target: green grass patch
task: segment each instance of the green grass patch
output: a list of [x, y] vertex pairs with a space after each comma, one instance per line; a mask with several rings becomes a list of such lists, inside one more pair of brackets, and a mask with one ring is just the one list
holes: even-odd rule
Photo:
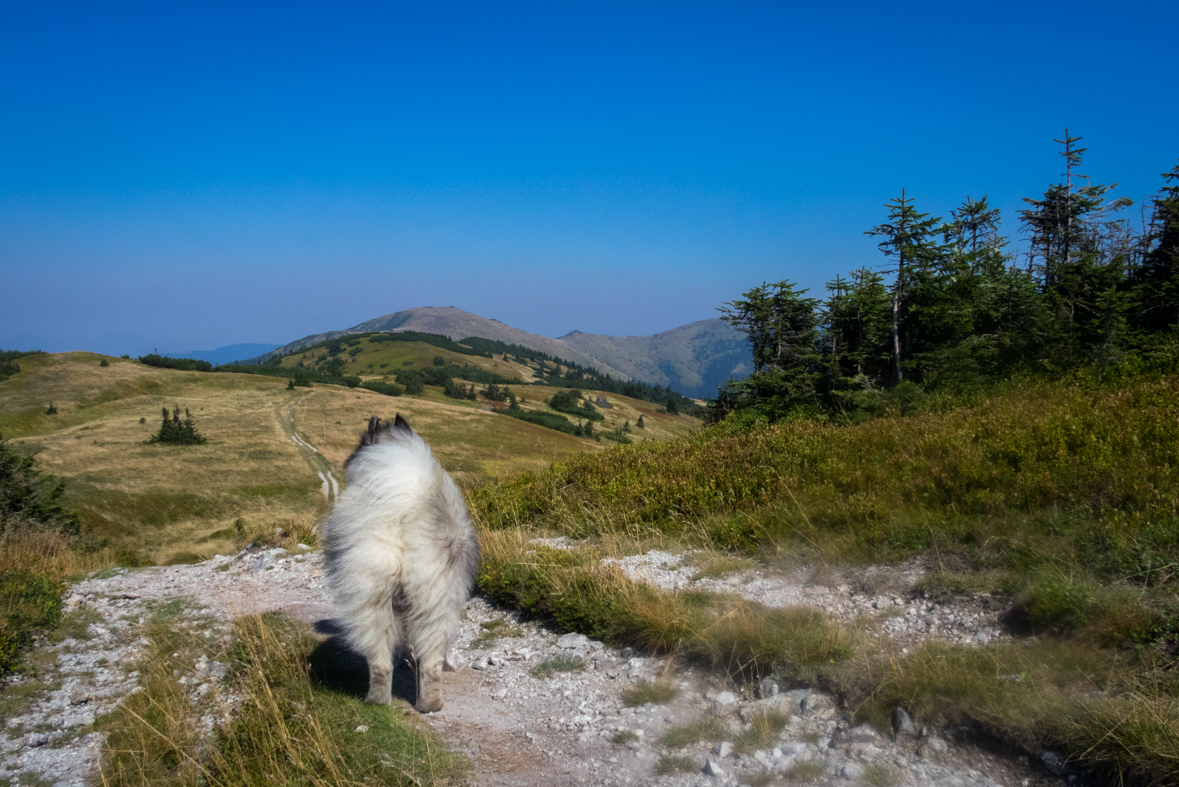
[[883, 765], [876, 764], [865, 767], [864, 782], [874, 787], [893, 787], [899, 779], [893, 769]]
[[581, 671], [585, 668], [585, 661], [578, 657], [571, 657], [560, 655], [542, 662], [530, 670], [531, 676], [541, 679], [547, 679], [557, 673]]
[[638, 735], [632, 731], [626, 730], [615, 734], [612, 738], [612, 743], [619, 745], [624, 745], [633, 742], [638, 741]]
[[485, 623], [481, 625], [482, 632], [472, 641], [470, 647], [474, 649], [483, 649], [490, 648], [498, 638], [518, 638], [525, 635], [521, 627], [509, 625], [503, 618]]
[[733, 740], [735, 750], [742, 753], [748, 753], [761, 749], [768, 749], [779, 737], [789, 720], [787, 715], [776, 713], [756, 713], [749, 721], [749, 728], [738, 732]]
[[723, 577], [754, 569], [758, 566], [754, 561], [744, 556], [710, 552], [703, 552], [692, 555], [689, 559], [690, 564], [697, 568], [692, 580]]
[[0, 572], [0, 675], [6, 674], [16, 668], [24, 651], [32, 645], [35, 635], [56, 626], [61, 617], [63, 585], [43, 575], [18, 571]]
[[643, 680], [624, 690], [622, 696], [623, 704], [628, 707], [637, 707], [650, 703], [654, 705], [662, 705], [673, 701], [679, 694], [679, 690], [676, 686], [664, 681], [651, 682]]
[[597, 553], [590, 549], [560, 550], [532, 544], [518, 531], [482, 534], [483, 565], [476, 581], [481, 592], [494, 600], [556, 622], [562, 627], [614, 645], [632, 645], [656, 653], [677, 653], [691, 661], [738, 676], [815, 674], [844, 660], [852, 651], [847, 634], [817, 611], [806, 609], [768, 609], [756, 603], [709, 593], [673, 594], [628, 579], [617, 567], [599, 564]]
[[686, 757], [663, 755], [656, 766], [656, 773], [660, 775], [669, 775], [690, 773], [694, 773], [700, 770], [692, 760]]
[[413, 717], [382, 707], [368, 706], [338, 683], [323, 684], [314, 676], [311, 664], [322, 643], [305, 625], [270, 613], [236, 620], [232, 645], [221, 657], [231, 663], [229, 685], [245, 699], [231, 721], [214, 736], [205, 735], [199, 716], [211, 710], [190, 698], [172, 670], [191, 670], [194, 657], [210, 655], [208, 638], [201, 636], [200, 626], [181, 625], [176, 620], [152, 623], [147, 631], [152, 644], [140, 668], [144, 690], [132, 695], [100, 724], [108, 734], [102, 767], [102, 782], [111, 785], [254, 785], [272, 783], [327, 787], [333, 785], [393, 784], [398, 785], [450, 784], [466, 780], [470, 770], [465, 760], [447, 751], [438, 737]]
[[786, 777], [789, 781], [804, 783], [810, 783], [816, 781], [822, 777], [826, 767], [821, 763], [809, 761], [796, 764], [787, 772]]
[[660, 741], [663, 745], [670, 748], [681, 748], [703, 741], [719, 742], [731, 738], [732, 732], [728, 726], [714, 717], [704, 717], [685, 725], [672, 727], [666, 730]]
[[101, 615], [88, 605], [80, 605], [75, 609], [63, 615], [58, 625], [49, 635], [50, 642], [60, 642], [68, 638], [85, 641], [92, 638], [89, 629], [90, 624], [100, 623], [103, 619]]
[[919, 648], [905, 658], [875, 663], [871, 679], [861, 684], [865, 695], [858, 706], [857, 718], [885, 729], [893, 707], [906, 706], [917, 721], [953, 726], [963, 724], [977, 725], [1009, 743], [1032, 750], [1047, 748], [1072, 752], [1072, 759], [1088, 769], [1147, 784], [1172, 781], [1179, 756], [1179, 702], [1160, 692], [1157, 685], [1136, 686], [1123, 656], [1108, 653], [1074, 642], [1045, 639], [1039, 641], [970, 648], [930, 643]]

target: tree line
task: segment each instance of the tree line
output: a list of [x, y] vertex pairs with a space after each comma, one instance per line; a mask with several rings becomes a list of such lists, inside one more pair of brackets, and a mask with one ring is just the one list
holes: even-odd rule
[[886, 220], [865, 232], [876, 239], [886, 261], [878, 268], [861, 268], [826, 284], [826, 300], [810, 297], [789, 280], [761, 284], [721, 307], [722, 319], [747, 334], [755, 369], [747, 379], [726, 381], [709, 409], [711, 421], [738, 410], [753, 410], [771, 420], [800, 415], [861, 418], [927, 390], [962, 390], [1016, 373], [1056, 374], [1088, 364], [1106, 365], [1179, 359], [1179, 166], [1164, 174], [1160, 192], [1142, 206], [1140, 227], [1128, 215], [1131, 200], [1111, 194], [1116, 185], [1094, 185], [1079, 171], [1085, 150], [1067, 131], [1061, 144], [1065, 173], [1038, 198], [1026, 198], [1017, 220], [1028, 245], [1026, 253], [1014, 254], [1000, 231], [1000, 211], [982, 199], [968, 198], [945, 219], [922, 212], [904, 190], [885, 205]]

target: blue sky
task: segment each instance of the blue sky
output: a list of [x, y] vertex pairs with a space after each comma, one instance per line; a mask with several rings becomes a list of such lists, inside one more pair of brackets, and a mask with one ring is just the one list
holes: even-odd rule
[[210, 348], [240, 342], [282, 342], [418, 305], [452, 305], [552, 337], [574, 330], [622, 335], [649, 334], [716, 315], [715, 308], [764, 280], [791, 279], [819, 294], [833, 275], [883, 261], [865, 230], [883, 220], [883, 204], [905, 187], [921, 209], [944, 216], [966, 196], [986, 195], [1004, 211], [1006, 233], [1017, 238], [1021, 197], [1039, 195], [1063, 170], [1055, 143], [1067, 126], [1089, 149], [1082, 171], [1140, 203], [1179, 160], [1179, 96], [1169, 35], [1179, 28], [1179, 3], [666, 3], [37, 3], [4, 3], [0, 27], [0, 348], [85, 349], [114, 353]]

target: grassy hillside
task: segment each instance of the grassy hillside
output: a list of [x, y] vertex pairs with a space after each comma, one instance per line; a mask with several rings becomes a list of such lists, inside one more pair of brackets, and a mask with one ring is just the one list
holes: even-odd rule
[[747, 336], [718, 318], [696, 322], [653, 335], [620, 337], [588, 334], [576, 330], [556, 340], [622, 371], [637, 380], [671, 387], [689, 396], [701, 398], [715, 398], [719, 385], [731, 377], [741, 377], [752, 371], [752, 359]]
[[342, 331], [332, 331], [303, 338], [279, 348], [278, 355], [299, 351], [328, 340], [369, 332], [413, 331], [444, 335], [456, 340], [468, 337], [480, 337], [530, 348], [589, 367], [593, 367], [618, 379], [625, 379], [624, 373], [579, 350], [547, 337], [529, 333], [496, 320], [482, 317], [454, 307], [418, 307], [382, 316]]
[[[242, 535], [234, 529], [238, 519], [250, 534], [308, 526], [327, 506], [318, 472], [331, 473], [342, 483], [342, 465], [371, 415], [389, 419], [401, 411], [432, 445], [440, 460], [465, 488], [526, 470], [542, 470], [554, 461], [581, 451], [600, 451], [604, 445], [485, 411], [485, 402], [449, 399], [429, 385], [422, 396], [393, 398], [365, 390], [328, 385], [288, 390], [284, 379], [252, 375], [174, 371], [87, 353], [31, 355], [20, 360], [21, 371], [0, 385], [0, 433], [25, 455], [35, 453], [42, 471], [67, 480], [66, 504], [77, 507], [83, 524], [93, 535], [121, 550], [137, 553], [123, 559], [158, 562], [230, 551]], [[607, 425], [644, 415], [650, 425], [638, 439], [664, 439], [688, 433], [693, 420], [658, 413], [652, 404], [612, 396]], [[160, 425], [161, 409], [175, 405], [190, 410], [207, 443], [191, 446], [147, 444]], [[438, 348], [412, 344], [382, 344], [348, 361], [359, 366], [412, 362], [430, 366]], [[537, 394], [556, 390], [514, 385], [526, 408], [548, 410]], [[458, 362], [476, 362], [506, 375], [512, 362], [459, 355]], [[318, 449], [315, 453], [293, 442], [292, 433]], [[51, 402], [57, 413], [46, 414]]]
[[[1174, 783], [1179, 767], [1179, 613], [1179, 378], [1141, 377], [1116, 384], [1080, 377], [1060, 382], [1011, 382], [978, 399], [842, 428], [803, 420], [745, 432], [716, 427], [685, 441], [626, 447], [593, 456], [582, 455], [474, 492], [475, 516], [489, 528], [480, 587], [491, 596], [613, 641], [680, 653], [747, 678], [772, 673], [789, 683], [820, 684], [840, 693], [863, 719], [886, 725], [890, 710], [900, 704], [922, 720], [970, 725], [1025, 749], [1062, 748], [1088, 768], [1142, 784]], [[824, 619], [779, 621], [777, 613], [719, 598], [691, 599], [636, 587], [597, 562], [595, 553], [639, 550], [670, 543], [751, 554], [766, 564], [876, 563], [921, 557], [932, 569], [915, 592], [934, 597], [977, 593], [1004, 600], [1016, 643], [971, 648], [935, 644], [902, 653], [885, 641], [838, 635]], [[581, 552], [527, 557], [529, 534], [558, 531], [590, 540]]]

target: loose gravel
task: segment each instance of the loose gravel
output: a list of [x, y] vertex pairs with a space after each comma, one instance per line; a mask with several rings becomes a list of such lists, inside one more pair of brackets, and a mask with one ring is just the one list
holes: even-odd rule
[[[517, 787], [560, 785], [720, 785], [787, 783], [804, 775], [821, 785], [893, 784], [920, 787], [1022, 787], [1065, 783], [1048, 773], [1044, 763], [1060, 765], [1051, 751], [1033, 759], [992, 751], [965, 732], [914, 728], [902, 712], [894, 718], [895, 730], [887, 736], [854, 721], [826, 694], [772, 684], [740, 688], [666, 658], [652, 658], [547, 628], [475, 597], [468, 605], [443, 685], [445, 708], [425, 718], [451, 746], [471, 756], [478, 785]], [[111, 572], [75, 584], [66, 597], [66, 609], [92, 612], [87, 638], [43, 644], [36, 655], [42, 669], [36, 678], [18, 677], [0, 695], [8, 710], [0, 737], [0, 780], [39, 780], [62, 787], [95, 783], [101, 739], [92, 724], [138, 686], [135, 663], [147, 643], [140, 633], [153, 605], [174, 598], [189, 599], [181, 614], [205, 627], [209, 636], [223, 636], [234, 616], [275, 609], [330, 631], [334, 612], [323, 583], [321, 554], [310, 550], [251, 549], [196, 565]], [[741, 571], [729, 577], [694, 579], [695, 571], [680, 555], [652, 552], [615, 561], [630, 577], [669, 589], [695, 588], [735, 593], [772, 607], [811, 606], [846, 620], [865, 619], [906, 646], [934, 637], [974, 645], [1004, 636], [986, 599], [945, 603], [910, 597], [899, 588], [921, 577], [920, 565], [886, 569], [901, 582], [893, 593], [857, 591], [858, 583], [838, 577], [824, 584], [811, 583], [806, 571], [776, 575], [760, 570]], [[714, 716], [732, 731], [732, 739], [669, 748], [660, 741], [668, 730]], [[782, 732], [756, 749], [737, 754], [735, 740], [757, 715], [766, 711], [790, 716]], [[680, 693], [668, 704], [626, 708], [622, 693], [640, 681], [669, 681]], [[224, 665], [205, 662], [183, 678], [194, 692], [223, 689]], [[659, 775], [660, 764], [687, 771]]]

